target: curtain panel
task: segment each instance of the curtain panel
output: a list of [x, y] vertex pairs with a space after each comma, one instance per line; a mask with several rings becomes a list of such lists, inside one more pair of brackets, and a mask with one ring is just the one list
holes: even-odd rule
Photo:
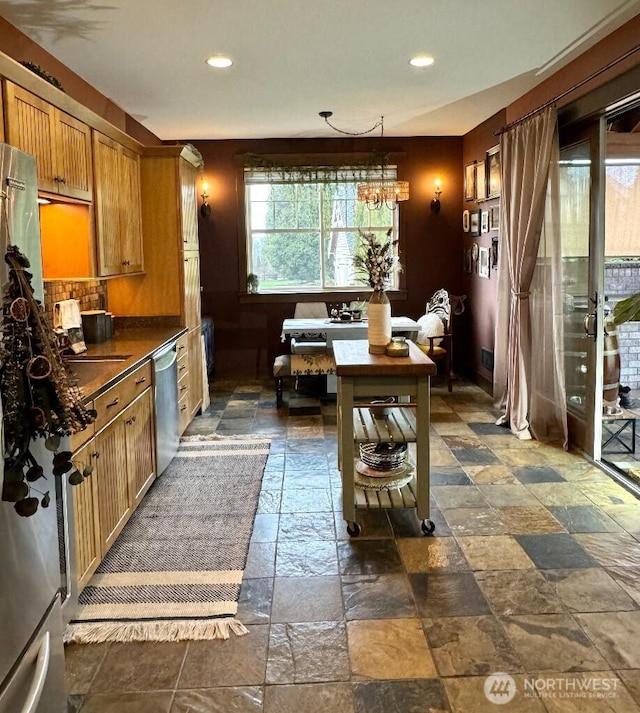
[[566, 442], [566, 418], [563, 367], [562, 297], [561, 254], [557, 165], [559, 153], [556, 108], [551, 106], [502, 133], [500, 141], [502, 180], [500, 226], [500, 248], [503, 268], [499, 273], [494, 379], [494, 398], [496, 406], [504, 411], [497, 423], [509, 425], [513, 433], [522, 439], [555, 440], [559, 438]]

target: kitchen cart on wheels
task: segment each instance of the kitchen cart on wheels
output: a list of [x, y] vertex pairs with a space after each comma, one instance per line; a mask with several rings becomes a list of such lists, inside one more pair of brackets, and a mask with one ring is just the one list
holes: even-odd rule
[[[429, 476], [430, 377], [436, 373], [436, 365], [410, 341], [407, 358], [369, 354], [367, 340], [337, 340], [333, 344], [338, 384], [337, 409], [339, 466], [342, 478], [342, 497], [343, 513], [349, 535], [356, 536], [360, 534], [360, 526], [357, 521], [357, 509], [415, 508], [424, 533], [431, 534], [435, 527], [429, 516]], [[415, 444], [415, 460], [413, 477], [401, 486], [362, 488], [355, 483], [357, 476], [355, 462], [359, 455], [357, 450], [362, 443], [394, 444], [398, 443]], [[380, 416], [380, 406], [371, 402], [397, 396], [397, 403], [385, 404], [385, 415]]]

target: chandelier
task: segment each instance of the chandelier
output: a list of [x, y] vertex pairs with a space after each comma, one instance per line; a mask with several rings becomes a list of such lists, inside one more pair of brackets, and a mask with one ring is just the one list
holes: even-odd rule
[[[385, 177], [385, 154], [380, 153], [380, 179], [365, 181], [357, 184], [357, 200], [366, 204], [370, 210], [379, 210], [384, 207], [395, 210], [399, 202], [409, 199], [409, 181], [400, 181]], [[384, 116], [369, 129], [361, 132], [350, 132], [342, 130], [332, 124], [329, 119], [334, 112], [328, 111], [322, 111], [318, 113], [330, 127], [339, 133], [351, 136], [361, 136], [372, 132], [380, 126], [382, 139], [384, 136]]]

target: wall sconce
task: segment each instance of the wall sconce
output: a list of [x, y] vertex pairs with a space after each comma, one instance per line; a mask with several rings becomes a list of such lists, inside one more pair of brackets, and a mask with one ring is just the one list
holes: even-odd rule
[[200, 208], [200, 212], [203, 218], [208, 218], [211, 214], [211, 206], [207, 203], [208, 196], [207, 192], [208, 188], [208, 183], [203, 181], [202, 186], [202, 191], [201, 196], [202, 200], [202, 204]]
[[432, 212], [437, 214], [440, 210], [441, 206], [440, 202], [441, 188], [440, 189], [441, 183], [438, 178], [435, 183], [436, 188], [435, 191], [435, 198], [431, 202], [430, 207]]

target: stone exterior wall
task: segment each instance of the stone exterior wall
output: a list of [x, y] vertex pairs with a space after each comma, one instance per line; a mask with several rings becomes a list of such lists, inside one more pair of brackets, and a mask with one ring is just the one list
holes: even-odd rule
[[[640, 291], [640, 260], [634, 261], [606, 261], [605, 266], [605, 292], [607, 303], [611, 308], [620, 300]], [[618, 337], [621, 362], [621, 369], [620, 384], [636, 389], [640, 388], [640, 322], [629, 322], [618, 326]]]

